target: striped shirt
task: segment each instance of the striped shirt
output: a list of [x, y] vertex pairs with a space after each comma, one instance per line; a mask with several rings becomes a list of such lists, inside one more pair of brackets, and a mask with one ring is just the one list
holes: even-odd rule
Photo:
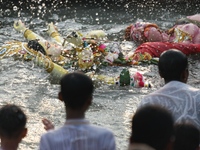
[[70, 120], [66, 120], [66, 122], [64, 126], [55, 130], [52, 130], [42, 135], [41, 139], [40, 140], [40, 150], [115, 150], [116, 148], [114, 135], [113, 134], [110, 130], [90, 124], [88, 120], [82, 119], [74, 119]]

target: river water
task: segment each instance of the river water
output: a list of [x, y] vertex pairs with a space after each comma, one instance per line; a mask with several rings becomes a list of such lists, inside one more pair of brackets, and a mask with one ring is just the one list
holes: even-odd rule
[[[73, 30], [77, 30], [83, 33], [96, 29], [101, 29], [105, 30], [108, 36], [109, 40], [114, 41], [123, 42], [124, 30], [130, 24], [140, 20], [153, 22], [158, 24], [161, 28], [165, 29], [172, 27], [177, 18], [188, 15], [199, 13], [199, 4], [185, 3], [181, 5], [181, 3], [177, 3], [166, 5], [161, 5], [162, 2], [142, 3], [128, 3], [109, 7], [109, 3], [103, 6], [89, 6], [81, 4], [80, 6], [60, 7], [55, 6], [47, 9], [44, 4], [32, 7], [27, 10], [22, 5], [21, 7], [15, 6], [9, 9], [2, 9], [0, 12], [0, 44], [6, 41], [15, 40], [25, 41], [22, 35], [13, 29], [13, 21], [20, 19], [31, 29], [47, 39], [49, 38], [45, 32], [47, 23], [54, 22], [57, 26], [61, 34], [65, 35]], [[57, 99], [57, 94], [59, 90], [59, 85], [52, 83], [47, 73], [43, 70], [30, 62], [17, 61], [12, 58], [8, 58], [0, 61], [0, 92], [1, 96], [0, 101], [0, 106], [10, 102], [21, 106], [28, 116], [28, 134], [21, 143], [19, 149], [33, 150], [38, 149], [38, 145], [41, 134], [46, 132], [43, 128], [41, 119], [45, 117], [53, 121], [57, 128], [64, 123], [65, 113], [63, 103]], [[110, 86], [104, 84], [96, 86], [93, 103], [86, 115], [86, 117], [94, 124], [106, 127], [113, 131], [115, 136], [118, 150], [126, 150], [130, 133], [130, 122], [132, 117], [141, 98], [145, 95], [157, 89], [163, 85], [163, 80], [157, 75], [157, 67], [154, 65], [145, 65], [139, 66], [128, 67], [132, 70], [137, 70], [144, 74], [145, 79], [152, 83], [153, 87], [151, 89], [143, 88], [137, 88]], [[199, 80], [198, 71], [200, 67], [199, 62], [199, 56], [195, 55], [190, 58], [191, 62], [190, 75], [188, 83], [196, 87], [200, 87]], [[104, 74], [117, 76], [124, 67], [108, 67], [101, 70]], [[131, 44], [122, 46], [125, 49], [130, 49]], [[132, 48], [134, 50], [134, 43]]]

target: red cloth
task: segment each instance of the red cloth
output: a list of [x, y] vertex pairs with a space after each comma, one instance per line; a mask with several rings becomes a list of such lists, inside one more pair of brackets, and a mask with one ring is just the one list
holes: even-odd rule
[[176, 43], [160, 42], [147, 42], [142, 44], [135, 50], [135, 54], [137, 53], [141, 53], [143, 54], [145, 52], [149, 53], [152, 57], [160, 57], [161, 53], [167, 50], [172, 49], [177, 49], [181, 51], [185, 54], [187, 55], [191, 54], [195, 54], [200, 52], [200, 44], [192, 44], [180, 43]]

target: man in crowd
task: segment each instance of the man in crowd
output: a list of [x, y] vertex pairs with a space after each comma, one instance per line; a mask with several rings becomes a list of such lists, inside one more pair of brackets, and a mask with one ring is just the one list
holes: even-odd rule
[[40, 150], [56, 150], [54, 149], [61, 150], [101, 150], [115, 150], [115, 139], [113, 133], [107, 129], [93, 125], [85, 118], [85, 113], [91, 104], [92, 103], [94, 87], [91, 78], [81, 73], [76, 72], [70, 73], [64, 76], [60, 81], [61, 89], [59, 93], [59, 99], [64, 102], [65, 106], [66, 114], [66, 122], [62, 127], [55, 130], [51, 130], [46, 133], [41, 137], [40, 146]]
[[142, 99], [139, 105], [139, 109], [142, 106], [151, 104], [156, 105], [160, 105], [165, 108], [169, 110], [173, 115], [175, 119], [176, 122], [181, 122], [185, 121], [190, 122], [195, 125], [199, 130], [200, 128], [200, 90], [190, 86], [190, 85], [186, 84], [188, 77], [189, 73], [188, 68], [188, 61], [187, 56], [180, 51], [174, 49], [170, 49], [162, 53], [159, 60], [158, 65], [159, 73], [162, 78], [164, 78], [165, 84], [165, 85], [156, 91], [150, 94], [149, 94]]

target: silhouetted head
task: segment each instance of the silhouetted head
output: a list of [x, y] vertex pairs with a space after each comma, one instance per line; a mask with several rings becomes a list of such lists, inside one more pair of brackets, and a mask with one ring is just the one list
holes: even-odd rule
[[186, 83], [188, 78], [188, 61], [187, 56], [180, 51], [175, 49], [171, 49], [162, 53], [159, 59], [158, 66], [159, 72], [161, 77], [164, 78], [165, 82], [167, 83], [167, 82], [175, 80], [176, 81], [180, 81]]
[[175, 135], [175, 139], [174, 146], [173, 150], [198, 150], [200, 139], [200, 132], [194, 125], [187, 123], [177, 123], [179, 124], [175, 124], [174, 129]]
[[132, 131], [130, 139], [130, 143], [133, 144], [144, 144], [148, 145], [157, 150], [165, 150], [168, 145], [171, 141], [173, 136], [173, 125], [174, 123], [172, 115], [165, 109], [158, 106], [154, 106], [148, 105], [137, 110], [133, 117], [132, 122]]
[[[1, 108], [0, 111], [0, 135], [1, 137], [10, 138], [18, 138], [20, 136], [26, 136], [26, 131], [27, 133], [25, 126], [26, 126], [27, 118], [23, 111], [17, 106], [12, 104], [8, 105], [6, 105]], [[24, 135], [20, 135], [22, 134], [23, 131], [24, 133]]]
[[89, 100], [91, 102], [93, 94], [94, 89], [93, 82], [91, 79], [91, 78], [80, 72], [73, 72], [75, 73], [70, 73], [66, 75], [62, 78], [60, 82], [61, 88], [60, 94], [62, 98], [59, 99], [63, 100], [66, 106], [66, 108], [74, 109], [78, 109], [82, 108]]
[[43, 47], [38, 41], [39, 40], [31, 40], [29, 41], [27, 46], [29, 47], [27, 48], [30, 48], [36, 51], [38, 51], [45, 55], [46, 55], [46, 52]]

